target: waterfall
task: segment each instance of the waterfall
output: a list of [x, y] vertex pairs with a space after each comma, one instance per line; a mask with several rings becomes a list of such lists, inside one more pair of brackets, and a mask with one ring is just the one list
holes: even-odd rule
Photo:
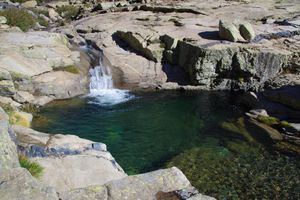
[[104, 65], [102, 61], [102, 55], [100, 52], [99, 63], [99, 64], [93, 68], [90, 69], [90, 82], [89, 86], [90, 90], [90, 94], [88, 95], [89, 99], [88, 103], [95, 104], [102, 106], [110, 106], [122, 103], [128, 101], [134, 97], [132, 94], [130, 94], [128, 90], [122, 90], [114, 88], [113, 81], [110, 69], [109, 67]]
[[94, 68], [90, 69], [90, 83], [89, 88], [90, 86], [90, 92], [91, 92], [104, 89], [112, 89], [113, 87], [113, 81], [111, 73], [109, 68], [105, 66], [103, 66], [101, 61], [100, 60], [99, 65]]

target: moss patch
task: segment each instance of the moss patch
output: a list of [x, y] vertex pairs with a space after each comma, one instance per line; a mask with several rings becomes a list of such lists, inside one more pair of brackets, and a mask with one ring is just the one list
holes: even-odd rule
[[69, 72], [75, 74], [79, 74], [79, 72], [80, 72], [78, 67], [74, 65], [68, 65], [64, 67], [60, 67], [53, 69], [56, 71], [64, 71]]
[[44, 168], [36, 162], [31, 161], [25, 156], [22, 155], [20, 156], [19, 157], [20, 166], [28, 170], [31, 174], [33, 176], [37, 178], [38, 178], [42, 175]]
[[14, 112], [9, 113], [9, 123], [12, 124], [18, 125], [26, 127], [30, 127], [30, 122], [24, 115], [17, 111], [12, 111]]

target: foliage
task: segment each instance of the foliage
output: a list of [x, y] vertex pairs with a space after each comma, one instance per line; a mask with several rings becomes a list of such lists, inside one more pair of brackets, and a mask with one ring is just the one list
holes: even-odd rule
[[22, 111], [33, 114], [33, 115], [38, 113], [39, 112], [39, 108], [35, 105], [31, 103], [26, 103], [22, 105], [21, 108]]
[[57, 8], [56, 11], [64, 18], [68, 20], [72, 20], [73, 19], [78, 15], [80, 10], [79, 7], [78, 7], [71, 5], [64, 5], [62, 6]]
[[20, 28], [23, 31], [28, 31], [29, 29], [34, 27], [36, 23], [36, 19], [30, 13], [25, 10], [21, 9], [9, 9], [1, 11], [0, 12], [0, 16], [3, 16], [7, 18], [7, 24], [12, 26], [16, 26]]
[[0, 107], [2, 107], [2, 108], [8, 115], [14, 111], [13, 107], [8, 104], [5, 104], [0, 102]]
[[31, 174], [33, 176], [37, 178], [41, 176], [43, 172], [43, 170], [44, 168], [36, 162], [32, 161], [30, 161], [28, 157], [21, 155], [20, 157], [19, 155], [19, 160], [21, 167], [22, 167], [28, 170]]

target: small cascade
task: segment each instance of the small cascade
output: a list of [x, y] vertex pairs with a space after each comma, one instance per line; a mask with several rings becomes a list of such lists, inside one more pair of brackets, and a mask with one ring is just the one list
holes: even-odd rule
[[90, 90], [90, 94], [88, 96], [89, 100], [88, 103], [95, 104], [102, 106], [110, 106], [122, 103], [128, 101], [135, 97], [131, 94], [130, 94], [128, 90], [122, 90], [114, 88], [112, 76], [111, 72], [109, 67], [105, 66], [102, 61], [102, 53], [98, 51], [98, 55], [95, 55], [95, 49], [90, 49], [93, 47], [89, 47], [85, 46], [81, 49], [83, 49], [89, 54], [91, 58], [95, 59], [95, 56], [98, 60], [98, 65], [93, 68], [90, 69], [90, 82], [89, 86]]
[[94, 68], [90, 69], [90, 90], [91, 92], [104, 89], [112, 89], [113, 87], [113, 81], [111, 73], [109, 68], [105, 66], [102, 65], [102, 62], [99, 62], [99, 66], [97, 66]]

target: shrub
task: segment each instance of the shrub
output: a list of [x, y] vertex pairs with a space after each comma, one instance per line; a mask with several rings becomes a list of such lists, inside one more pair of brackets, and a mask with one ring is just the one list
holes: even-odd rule
[[65, 6], [58, 7], [56, 10], [62, 17], [68, 20], [72, 20], [73, 19], [78, 15], [80, 10], [79, 7], [78, 7], [71, 5], [63, 5]]
[[26, 156], [22, 155], [20, 157], [19, 155], [19, 160], [21, 167], [22, 167], [28, 170], [31, 174], [33, 176], [37, 178], [41, 176], [44, 168], [37, 163], [38, 162], [30, 161]]
[[20, 28], [23, 31], [27, 31], [31, 28], [35, 26], [36, 21], [34, 17], [29, 13], [25, 10], [21, 9], [9, 9], [1, 11], [0, 12], [0, 16], [3, 16], [7, 18], [7, 24], [12, 26], [16, 26]]

